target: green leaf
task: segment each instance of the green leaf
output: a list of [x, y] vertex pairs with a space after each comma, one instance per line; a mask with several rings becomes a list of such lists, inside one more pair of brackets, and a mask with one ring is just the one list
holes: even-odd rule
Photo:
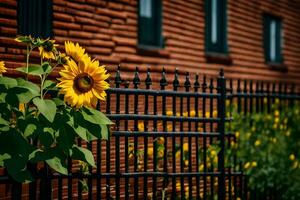
[[44, 82], [43, 89], [52, 89], [56, 87], [56, 83], [50, 80], [47, 80]]
[[105, 140], [107, 140], [109, 137], [109, 130], [107, 126], [107, 125], [102, 124], [100, 125], [101, 127], [101, 138]]
[[54, 140], [53, 135], [49, 132], [41, 132], [39, 135], [39, 139], [40, 143], [46, 147], [47, 148], [48, 148], [53, 144]]
[[4, 160], [10, 159], [11, 157], [9, 154], [5, 153], [4, 154], [0, 154], [0, 166], [3, 167], [4, 165]]
[[56, 105], [57, 106], [66, 106], [65, 102], [62, 100], [58, 98], [54, 98], [52, 99]]
[[33, 99], [33, 102], [37, 107], [39, 111], [45, 118], [51, 122], [53, 122], [55, 117], [57, 108], [55, 103], [51, 100], [44, 100], [38, 97]]
[[54, 158], [46, 160], [46, 162], [51, 168], [60, 173], [66, 175], [68, 174], [68, 171], [61, 159], [57, 158], [59, 157], [54, 157]]
[[45, 62], [41, 65], [29, 65], [28, 68], [28, 73], [26, 67], [21, 67], [16, 69], [17, 71], [30, 74], [31, 75], [39, 76], [40, 75], [47, 74], [51, 72], [52, 68], [48, 62]]
[[95, 109], [89, 108], [85, 108], [85, 106], [82, 110], [82, 114], [85, 120], [86, 120], [92, 123], [97, 124], [105, 124], [110, 125], [114, 123], [106, 117], [103, 113]]
[[0, 77], [0, 85], [2, 85], [7, 89], [14, 87], [18, 85], [16, 79], [7, 77]]
[[37, 130], [37, 126], [34, 124], [28, 124], [26, 128], [25, 127], [24, 136], [26, 138], [30, 136]]
[[8, 126], [9, 124], [9, 122], [1, 117], [0, 118], [0, 127], [4, 126]]
[[72, 158], [75, 159], [87, 162], [90, 165], [94, 167], [95, 167], [95, 163], [93, 155], [91, 151], [87, 149], [77, 146], [74, 146], [72, 150], [73, 150]]

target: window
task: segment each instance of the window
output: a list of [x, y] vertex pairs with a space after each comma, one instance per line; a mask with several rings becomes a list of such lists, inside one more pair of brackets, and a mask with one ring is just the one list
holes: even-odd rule
[[161, 29], [162, 23], [162, 11], [161, 0], [140, 0], [139, 2], [138, 17], [139, 15], [138, 22], [138, 40], [139, 46], [154, 47], [154, 48], [161, 47], [163, 46], [162, 35], [161, 36], [162, 27]]
[[34, 37], [40, 37], [44, 38], [53, 36], [52, 35], [52, 1], [50, 0], [18, 0], [18, 34], [25, 35], [31, 35]]
[[265, 59], [267, 63], [281, 63], [283, 62], [282, 51], [281, 52], [282, 46], [282, 36], [281, 23], [281, 19], [278, 17], [273, 16], [266, 14], [264, 16], [264, 43]]
[[227, 23], [226, 4], [226, 0], [206, 0], [205, 3], [205, 49], [207, 53], [227, 53], [228, 50], [227, 45]]

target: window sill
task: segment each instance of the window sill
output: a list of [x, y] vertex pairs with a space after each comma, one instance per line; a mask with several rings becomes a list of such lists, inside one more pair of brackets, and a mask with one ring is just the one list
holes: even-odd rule
[[287, 66], [282, 63], [267, 63], [267, 65], [271, 68], [269, 69], [274, 70], [282, 72], [287, 72], [288, 70]]
[[206, 60], [208, 63], [214, 63], [228, 65], [232, 65], [232, 61], [233, 62], [231, 57], [227, 54], [210, 53], [207, 53], [205, 54]]
[[170, 56], [170, 52], [167, 50], [160, 47], [144, 45], [139, 45], [138, 44], [137, 49], [138, 54], [142, 55], [151, 56], [167, 58], [171, 57]]

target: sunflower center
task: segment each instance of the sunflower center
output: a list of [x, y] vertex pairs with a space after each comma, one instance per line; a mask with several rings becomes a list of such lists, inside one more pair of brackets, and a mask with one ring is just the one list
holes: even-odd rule
[[94, 84], [94, 82], [93, 78], [86, 73], [82, 73], [84, 74], [80, 74], [76, 76], [74, 80], [74, 84], [77, 90], [83, 93], [86, 92], [90, 91], [92, 88]]
[[45, 50], [49, 52], [53, 50], [53, 46], [54, 47], [52, 42], [48, 41], [46, 43], [45, 41], [44, 48]]

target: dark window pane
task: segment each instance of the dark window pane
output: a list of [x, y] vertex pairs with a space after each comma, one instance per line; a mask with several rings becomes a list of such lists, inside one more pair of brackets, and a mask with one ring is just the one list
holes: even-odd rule
[[162, 43], [161, 28], [162, 24], [161, 13], [162, 12], [161, 5], [161, 0], [140, 0], [139, 3], [139, 9], [138, 13], [139, 17], [138, 37], [138, 41], [139, 45], [142, 45], [156, 47], [162, 47]]
[[227, 53], [227, 23], [226, 4], [227, 4], [226, 0], [206, 0], [205, 3], [205, 46], [206, 52], [219, 53]]
[[52, 35], [52, 1], [50, 0], [19, 0], [18, 3], [18, 34], [23, 35], [31, 35], [35, 37], [39, 37], [44, 38], [53, 36]]

